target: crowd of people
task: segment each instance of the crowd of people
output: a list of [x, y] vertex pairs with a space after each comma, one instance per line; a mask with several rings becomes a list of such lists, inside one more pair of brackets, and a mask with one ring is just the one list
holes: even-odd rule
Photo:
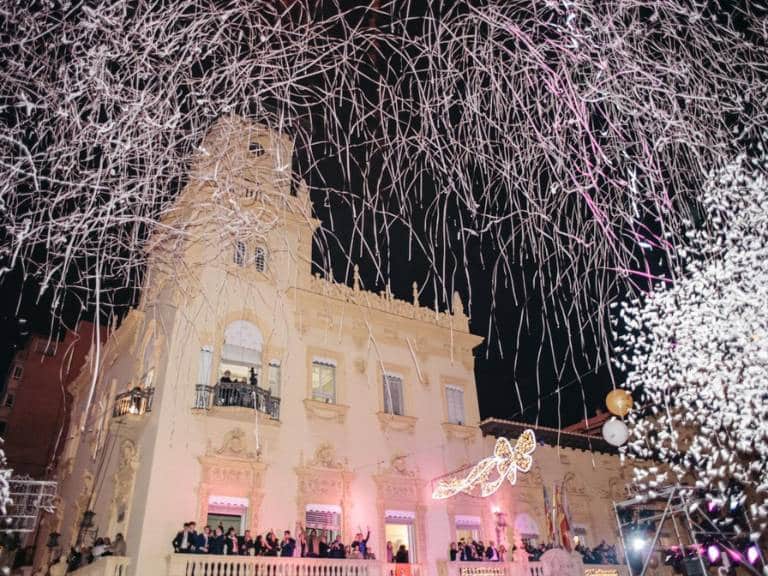
[[[497, 562], [513, 561], [512, 557], [507, 558], [508, 550], [502, 545], [497, 547], [492, 540], [486, 547], [482, 541], [467, 541], [463, 539], [458, 542], [451, 542], [449, 549], [449, 561], [474, 561]], [[575, 550], [581, 554], [585, 564], [619, 564], [615, 545], [607, 545], [603, 540], [598, 547], [591, 549], [581, 545], [576, 545]], [[529, 561], [539, 561], [545, 552], [555, 547], [555, 544], [542, 544], [535, 546], [530, 541], [526, 541], [523, 546]], [[511, 552], [515, 552], [516, 548], [513, 544]]]
[[[172, 541], [173, 550], [177, 553], [228, 555], [346, 559], [376, 559], [369, 547], [370, 529], [364, 535], [360, 529], [351, 544], [346, 545], [337, 534], [329, 543], [324, 531], [311, 528], [307, 530], [299, 524], [297, 539], [293, 537], [290, 530], [285, 530], [279, 540], [273, 530], [254, 536], [249, 529], [239, 535], [233, 526], [226, 530], [221, 524], [214, 528], [206, 526], [198, 533], [195, 521], [184, 523], [182, 530], [178, 532]], [[393, 543], [387, 542], [386, 550], [387, 562], [398, 563], [409, 563], [408, 551], [405, 545], [400, 545], [395, 552]]]
[[577, 551], [581, 554], [584, 564], [619, 564], [618, 556], [615, 545], [607, 545], [604, 539], [598, 546], [592, 549], [578, 544], [575, 549]]
[[[506, 562], [507, 549], [502, 545], [497, 547], [492, 540], [486, 547], [482, 541], [468, 540], [462, 539], [458, 543], [452, 542], [449, 548], [449, 561], [481, 561], [502, 562]], [[513, 545], [513, 553], [515, 549]]]
[[72, 548], [67, 559], [67, 570], [70, 572], [95, 561], [102, 557], [113, 556], [126, 556], [126, 542], [122, 534], [118, 533], [115, 537], [113, 542], [109, 537], [100, 537], [95, 540], [93, 546], [82, 546], [78, 549]]

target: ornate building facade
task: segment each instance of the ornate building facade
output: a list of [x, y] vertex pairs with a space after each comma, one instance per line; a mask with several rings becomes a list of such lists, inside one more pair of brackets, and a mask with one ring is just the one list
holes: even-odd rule
[[[382, 560], [387, 540], [408, 546], [412, 564], [433, 575], [447, 558], [449, 543], [463, 536], [520, 543], [522, 537], [544, 539], [541, 483], [559, 481], [572, 486], [574, 514], [589, 541], [615, 540], [614, 524], [607, 513], [614, 477], [619, 477], [617, 457], [568, 448], [536, 451], [534, 471], [489, 499], [459, 497], [446, 501], [431, 500], [433, 479], [473, 463], [493, 451], [493, 438], [482, 435], [474, 376], [473, 350], [483, 339], [470, 333], [460, 299], [455, 296], [450, 314], [419, 306], [417, 285], [412, 303], [366, 291], [356, 273], [351, 287], [311, 275], [312, 238], [319, 223], [313, 217], [306, 187], [283, 174], [293, 152], [290, 140], [234, 118], [219, 123], [208, 136], [193, 163], [187, 188], [166, 217], [168, 231], [157, 234], [142, 300], [90, 359], [99, 371], [84, 371], [71, 387], [75, 408], [59, 470], [63, 507], [45, 521], [46, 530], [59, 532], [63, 550], [97, 535], [126, 535], [129, 575], [174, 573], [170, 541], [185, 521], [230, 526], [256, 534], [304, 526], [351, 541], [355, 533], [371, 528], [370, 549]], [[499, 524], [502, 509], [510, 521]]]

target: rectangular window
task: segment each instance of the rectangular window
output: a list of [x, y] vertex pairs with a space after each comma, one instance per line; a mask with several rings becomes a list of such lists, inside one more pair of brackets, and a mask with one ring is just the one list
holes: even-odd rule
[[265, 248], [261, 246], [256, 246], [254, 254], [254, 264], [257, 271], [262, 272], [266, 272], [266, 259], [267, 257]]
[[464, 424], [464, 392], [462, 388], [454, 386], [446, 386], [445, 390], [448, 410], [448, 422], [453, 424], [462, 425]]
[[479, 516], [471, 516], [457, 515], [455, 519], [456, 537], [456, 541], [464, 540], [468, 542], [480, 540], [480, 532], [481, 520]]
[[280, 363], [276, 361], [272, 361], [269, 363], [268, 384], [271, 396], [280, 397], [281, 369]]
[[335, 383], [336, 367], [334, 364], [324, 361], [314, 360], [312, 364], [312, 399], [322, 402], [331, 403], [336, 403], [336, 381]]
[[21, 365], [15, 365], [13, 368], [12, 377], [17, 380], [22, 378], [23, 372], [23, 366]]
[[4, 403], [5, 407], [12, 408], [14, 405], [15, 399], [15, 395], [11, 393], [7, 393], [5, 398], [5, 402]]
[[317, 505], [313, 504], [306, 505], [305, 518], [305, 530], [311, 535], [313, 530], [315, 538], [310, 553], [319, 554], [319, 537], [324, 536], [327, 543], [331, 543], [336, 537], [341, 535], [340, 531], [341, 525], [341, 508], [334, 505], [321, 504]]
[[0, 437], [2, 437], [4, 438], [7, 427], [7, 425], [6, 421], [0, 421]]
[[418, 563], [416, 552], [415, 514], [407, 511], [393, 511], [387, 510], [385, 513], [385, 540], [393, 543], [393, 551], [396, 555], [402, 545], [407, 556], [408, 563]]
[[383, 379], [384, 411], [387, 413], [397, 415], [404, 415], [403, 388], [403, 380], [400, 376], [389, 374], [384, 374]]
[[235, 244], [233, 259], [234, 263], [239, 266], [244, 266], [246, 259], [246, 248], [245, 243], [241, 241], [237, 241]]

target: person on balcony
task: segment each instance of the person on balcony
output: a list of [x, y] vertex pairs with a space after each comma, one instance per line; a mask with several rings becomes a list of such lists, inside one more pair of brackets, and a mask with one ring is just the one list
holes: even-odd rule
[[258, 386], [258, 377], [254, 368], [255, 367], [250, 367], [249, 372], [249, 382], [251, 386], [256, 387]]
[[359, 531], [356, 535], [354, 540], [351, 545], [353, 552], [356, 548], [362, 559], [366, 559], [368, 555], [367, 543], [370, 537], [370, 529], [368, 526], [365, 539], [363, 536], [361, 528], [359, 528]]
[[225, 553], [225, 539], [223, 529], [221, 526], [217, 526], [215, 530], [214, 535], [209, 538], [208, 545], [208, 553], [210, 554], [221, 555]]
[[192, 523], [186, 522], [183, 526], [183, 530], [178, 533], [172, 541], [174, 552], [179, 553], [190, 553], [194, 551], [194, 540]]
[[340, 541], [340, 536], [337, 535], [330, 547], [329, 554], [329, 558], [339, 559], [343, 559], [346, 557], [346, 553], [344, 544]]
[[231, 377], [231, 372], [228, 370], [226, 370], [220, 379], [221, 384], [222, 383], [232, 383], [233, 381]]
[[270, 530], [266, 536], [265, 541], [265, 545], [264, 556], [277, 556], [280, 549], [280, 545], [273, 531]]
[[406, 546], [403, 544], [401, 544], [398, 549], [395, 559], [395, 563], [409, 563], [409, 555]]
[[238, 550], [240, 555], [251, 555], [251, 550], [254, 546], [254, 541], [251, 534], [251, 530], [245, 530], [243, 535], [237, 537], [237, 544]]
[[227, 531], [225, 539], [226, 555], [235, 555], [239, 554], [238, 541], [238, 537], [234, 527], [230, 527]]
[[211, 530], [210, 526], [206, 525], [201, 533], [198, 533], [196, 542], [195, 543], [195, 548], [197, 553], [205, 554], [209, 554], [209, 544], [211, 536]]
[[[456, 542], [452, 542], [450, 543], [449, 552], [449, 560], [453, 562], [457, 560], [459, 555], [459, 551]], [[388, 545], [390, 544], [388, 541]]]
[[248, 552], [254, 556], [260, 556], [264, 555], [265, 547], [264, 540], [262, 535], [257, 535], [253, 543], [252, 552]]
[[489, 561], [494, 562], [500, 561], [498, 552], [493, 541], [490, 541], [488, 546], [485, 550], [485, 558]]
[[386, 544], [386, 556], [385, 558], [387, 563], [393, 563], [394, 561], [395, 554], [394, 547], [393, 543], [391, 541], [387, 541]]
[[323, 534], [321, 534], [318, 539], [318, 553], [320, 558], [328, 558], [330, 551], [330, 547], [327, 542], [326, 536]]
[[305, 534], [305, 545], [304, 554], [306, 557], [315, 558], [320, 556], [320, 552], [319, 539], [316, 531], [314, 528], [309, 530], [308, 532], [303, 529], [303, 526], [299, 525], [301, 530], [300, 534]]
[[280, 543], [280, 557], [292, 557], [296, 548], [296, 540], [292, 538], [290, 530], [285, 530], [283, 539]]
[[126, 542], [122, 533], [117, 533], [115, 537], [114, 541], [111, 546], [111, 551], [114, 556], [126, 556], [127, 552], [127, 547]]

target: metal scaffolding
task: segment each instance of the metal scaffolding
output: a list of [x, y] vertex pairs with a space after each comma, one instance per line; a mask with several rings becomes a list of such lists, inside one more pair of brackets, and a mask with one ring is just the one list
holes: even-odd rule
[[0, 524], [0, 533], [30, 533], [36, 530], [38, 518], [41, 510], [53, 513], [54, 507], [54, 499], [57, 494], [57, 482], [36, 480], [26, 477], [11, 477], [9, 484], [9, 495], [10, 503], [7, 508], [7, 513]]
[[[714, 539], [731, 557], [739, 555], [738, 547], [733, 543], [738, 534], [734, 531], [725, 531], [708, 515], [705, 499], [697, 495], [698, 491], [692, 487], [679, 484], [662, 488], [651, 495], [636, 496], [630, 499], [613, 503], [620, 536], [628, 569], [631, 576], [645, 576], [653, 554], [656, 550], [663, 527], [666, 523], [671, 524], [681, 550], [691, 546], [699, 545], [702, 540]], [[642, 517], [642, 522], [656, 522], [656, 527], [640, 572], [635, 574], [631, 565], [628, 549], [632, 544], [627, 541], [629, 534], [626, 529], [638, 523], [635, 519], [629, 522], [623, 522], [621, 511], [626, 510], [641, 510], [653, 513]], [[740, 566], [755, 576], [762, 576], [760, 572], [748, 563], [741, 562]], [[698, 554], [696, 558], [703, 574], [709, 573], [702, 554]], [[745, 525], [751, 532], [751, 525], [745, 509], [741, 509]], [[765, 561], [762, 551], [758, 545], [761, 562]]]

